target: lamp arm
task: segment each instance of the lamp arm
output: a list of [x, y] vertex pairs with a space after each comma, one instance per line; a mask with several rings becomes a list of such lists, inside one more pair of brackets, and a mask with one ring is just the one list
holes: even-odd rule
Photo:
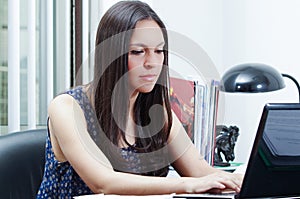
[[295, 78], [287, 74], [282, 74], [283, 77], [286, 77], [292, 80], [296, 85], [298, 90], [299, 98], [299, 103], [300, 101], [300, 88], [299, 84]]

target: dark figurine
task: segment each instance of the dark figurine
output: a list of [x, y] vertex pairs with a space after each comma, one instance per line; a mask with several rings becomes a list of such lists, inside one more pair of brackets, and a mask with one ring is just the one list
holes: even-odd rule
[[[223, 125], [219, 125], [217, 126], [216, 127], [216, 142], [214, 158], [214, 166], [230, 166], [230, 165], [229, 161], [233, 161], [235, 157], [234, 152], [234, 150], [235, 144], [239, 135], [239, 128], [235, 126], [230, 126], [229, 128]], [[227, 162], [223, 162], [223, 158], [222, 158], [221, 154], [222, 152]]]

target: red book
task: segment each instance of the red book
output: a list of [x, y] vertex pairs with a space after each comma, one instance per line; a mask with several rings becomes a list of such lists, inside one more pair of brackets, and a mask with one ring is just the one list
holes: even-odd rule
[[170, 95], [171, 107], [172, 109], [179, 119], [192, 141], [194, 141], [194, 105], [195, 103], [194, 98], [195, 94], [194, 89], [194, 83], [193, 81], [177, 78], [172, 77], [171, 79], [170, 77]]

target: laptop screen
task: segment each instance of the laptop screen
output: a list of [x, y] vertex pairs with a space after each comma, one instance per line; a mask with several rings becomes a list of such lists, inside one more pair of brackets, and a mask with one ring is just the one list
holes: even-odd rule
[[271, 197], [290, 196], [300, 196], [299, 179], [300, 181], [300, 104], [292, 103], [274, 103], [265, 105], [263, 111], [250, 157], [239, 198]]

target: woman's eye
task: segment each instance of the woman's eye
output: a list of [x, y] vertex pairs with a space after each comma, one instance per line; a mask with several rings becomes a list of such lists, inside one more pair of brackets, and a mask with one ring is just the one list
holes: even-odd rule
[[165, 51], [161, 49], [154, 51], [159, 54], [163, 53]]
[[141, 50], [132, 50], [131, 49], [130, 54], [137, 55], [141, 54], [145, 51]]

